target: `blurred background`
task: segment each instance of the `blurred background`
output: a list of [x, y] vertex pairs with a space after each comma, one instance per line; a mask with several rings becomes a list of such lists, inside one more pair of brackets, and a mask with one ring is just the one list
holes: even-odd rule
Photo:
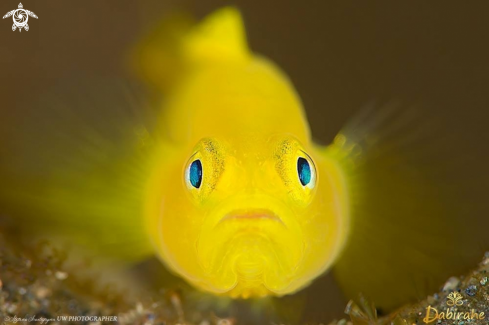
[[[489, 5], [485, 0], [466, 3], [450, 1], [307, 1], [282, 0], [278, 1], [168, 0], [83, 0], [25, 0], [22, 5], [38, 15], [39, 19], [30, 18], [31, 31], [11, 32], [12, 18], [1, 20], [0, 37], [0, 62], [2, 70], [0, 89], [3, 111], [15, 100], [43, 91], [61, 79], [81, 71], [90, 73], [114, 75], [126, 73], [123, 63], [124, 56], [134, 43], [162, 18], [177, 9], [188, 11], [198, 18], [223, 5], [234, 4], [242, 10], [247, 27], [249, 41], [253, 50], [271, 58], [283, 68], [291, 78], [303, 100], [315, 136], [327, 142], [359, 108], [372, 101], [397, 100], [408, 105], [421, 105], [443, 117], [458, 122], [458, 126], [469, 132], [476, 128], [484, 127], [489, 114], [489, 95], [487, 89], [489, 82], [489, 20], [487, 16]], [[3, 0], [0, 5], [2, 15], [18, 6], [17, 1]]]
[[[359, 109], [372, 102], [384, 103], [393, 100], [407, 106], [415, 105], [453, 131], [452, 137], [455, 141], [442, 144], [457, 154], [459, 146], [474, 154], [469, 157], [477, 166], [467, 172], [467, 177], [477, 178], [482, 173], [487, 173], [489, 159], [487, 123], [489, 116], [489, 18], [489, 3], [482, 1], [467, 2], [445, 1], [342, 1], [246, 0], [230, 2], [221, 0], [82, 0], [24, 0], [24, 8], [34, 12], [40, 19], [29, 18], [30, 31], [12, 32], [12, 21], [10, 17], [0, 21], [0, 99], [0, 120], [6, 120], [16, 112], [11, 109], [17, 101], [41, 95], [55, 85], [80, 73], [97, 75], [130, 77], [127, 61], [128, 51], [163, 18], [176, 10], [186, 11], [200, 18], [222, 5], [235, 5], [242, 11], [247, 29], [249, 42], [253, 50], [272, 59], [290, 76], [302, 99], [315, 137], [322, 143], [328, 143], [340, 129]], [[338, 315], [345, 302], [339, 301], [331, 316], [319, 303], [310, 314], [312, 318], [323, 319]], [[17, 8], [19, 0], [1, 0], [0, 7], [2, 16], [9, 11]], [[474, 196], [486, 197], [486, 188], [471, 188]], [[312, 298], [325, 299], [319, 291]]]

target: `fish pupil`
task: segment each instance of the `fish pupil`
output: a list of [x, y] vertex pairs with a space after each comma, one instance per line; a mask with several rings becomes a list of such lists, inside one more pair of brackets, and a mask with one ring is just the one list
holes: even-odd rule
[[193, 161], [190, 167], [189, 178], [191, 185], [196, 188], [199, 188], [202, 182], [202, 174], [203, 174], [201, 161], [200, 160], [197, 160]]
[[299, 179], [302, 185], [305, 186], [310, 183], [311, 179], [311, 170], [310, 166], [308, 162], [305, 158], [301, 157], [299, 157], [297, 163], [297, 167], [298, 171]]

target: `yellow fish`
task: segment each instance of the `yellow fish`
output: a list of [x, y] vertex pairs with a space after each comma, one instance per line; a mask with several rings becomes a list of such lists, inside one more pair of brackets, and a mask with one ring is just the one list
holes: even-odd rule
[[[463, 272], [481, 257], [482, 230], [468, 228], [453, 206], [453, 197], [437, 184], [428, 167], [420, 170], [407, 163], [410, 156], [399, 145], [397, 131], [406, 128], [405, 118], [398, 119], [386, 109], [367, 113], [351, 123], [327, 147], [314, 143], [300, 98], [286, 75], [271, 61], [252, 52], [248, 47], [241, 17], [235, 8], [223, 8], [196, 25], [171, 23], [141, 45], [136, 56], [139, 72], [156, 87], [162, 99], [148, 111], [134, 103], [129, 114], [120, 112], [134, 99], [117, 93], [98, 105], [83, 105], [89, 96], [76, 93], [78, 109], [56, 105], [57, 115], [41, 113], [27, 133], [37, 135], [28, 139], [23, 152], [14, 145], [3, 145], [2, 171], [5, 181], [0, 193], [7, 212], [17, 220], [30, 216], [54, 229], [58, 223], [72, 237], [104, 254], [133, 261], [155, 254], [172, 271], [199, 289], [216, 294], [238, 298], [277, 296], [295, 293], [332, 268], [348, 298], [364, 292], [376, 305], [388, 309], [419, 298], [435, 289], [449, 276]], [[46, 132], [46, 125], [56, 125], [51, 132]], [[29, 225], [38, 224], [30, 218]]]

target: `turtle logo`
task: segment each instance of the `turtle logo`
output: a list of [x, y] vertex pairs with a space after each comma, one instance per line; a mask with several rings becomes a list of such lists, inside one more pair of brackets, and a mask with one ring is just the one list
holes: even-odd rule
[[12, 26], [12, 30], [15, 31], [18, 27], [18, 29], [20, 33], [23, 27], [27, 32], [29, 29], [29, 25], [27, 24], [29, 15], [30, 16], [37, 19], [38, 19], [38, 16], [36, 15], [31, 11], [23, 9], [23, 4], [19, 2], [18, 9], [13, 10], [4, 15], [3, 18], [4, 19], [8, 17], [13, 16], [13, 20], [14, 24]]

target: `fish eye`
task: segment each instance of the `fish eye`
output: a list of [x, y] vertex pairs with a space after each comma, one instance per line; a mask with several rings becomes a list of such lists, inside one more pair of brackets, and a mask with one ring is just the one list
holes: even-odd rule
[[195, 188], [200, 188], [202, 182], [203, 174], [203, 170], [201, 161], [198, 159], [192, 162], [189, 167], [187, 175], [187, 179], [190, 184]]
[[297, 166], [298, 176], [301, 183], [304, 186], [308, 185], [311, 181], [312, 174], [311, 173], [311, 167], [309, 163], [305, 158], [301, 157], [299, 157], [297, 161]]
[[306, 153], [301, 150], [297, 159], [297, 176], [302, 187], [312, 189], [315, 187], [316, 181], [316, 170], [313, 162], [311, 158]]
[[215, 189], [222, 174], [224, 169], [225, 150], [223, 146], [218, 140], [211, 138], [204, 138], [199, 141], [193, 149], [193, 153], [187, 161], [184, 170], [184, 174], [182, 178], [184, 185], [187, 189], [195, 203], [201, 203], [205, 201]]
[[284, 193], [296, 203], [302, 206], [306, 206], [310, 203], [316, 192], [316, 186], [318, 179], [318, 173], [314, 161], [310, 155], [305, 152], [299, 141], [292, 137], [281, 138], [280, 136], [275, 144], [274, 142], [275, 149], [273, 153], [273, 159], [276, 171], [284, 186]]

